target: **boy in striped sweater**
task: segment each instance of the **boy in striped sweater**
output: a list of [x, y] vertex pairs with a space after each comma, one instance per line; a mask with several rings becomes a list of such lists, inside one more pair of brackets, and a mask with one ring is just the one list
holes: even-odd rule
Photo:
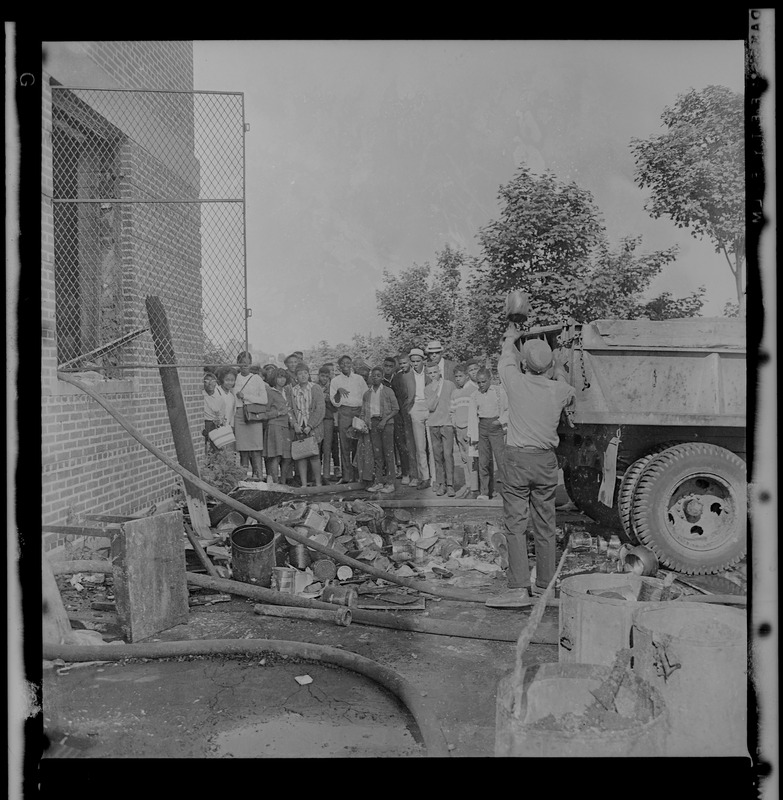
[[478, 473], [473, 467], [473, 459], [470, 455], [470, 438], [468, 428], [469, 413], [471, 396], [478, 390], [476, 384], [469, 378], [466, 365], [459, 364], [454, 367], [454, 382], [457, 388], [452, 394], [450, 407], [451, 419], [465, 477], [465, 484], [456, 493], [456, 497], [475, 499], [478, 495]]

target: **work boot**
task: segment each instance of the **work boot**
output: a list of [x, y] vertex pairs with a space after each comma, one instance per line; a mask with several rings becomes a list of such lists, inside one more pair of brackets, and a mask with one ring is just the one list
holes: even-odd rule
[[430, 479], [426, 479], [426, 480], [421, 481], [417, 484], [416, 488], [420, 490], [426, 489], [430, 487], [431, 483]]
[[469, 488], [467, 485], [463, 485], [460, 489], [456, 491], [455, 498], [465, 498], [469, 493]]
[[411, 480], [409, 476], [403, 476], [401, 480], [401, 485], [406, 486], [411, 484]]
[[448, 487], [447, 485], [446, 493], [448, 497], [455, 497], [455, 491], [453, 487], [454, 486], [449, 485]]
[[380, 492], [387, 494], [394, 493], [395, 491], [395, 486], [393, 483], [389, 483], [381, 489], [380, 488]]
[[487, 501], [490, 499], [489, 496], [482, 494], [478, 495], [477, 495], [475, 499], [483, 501]]
[[443, 484], [438, 484], [433, 490], [435, 495], [439, 496], [443, 496], [446, 492], [445, 488], [444, 488]]

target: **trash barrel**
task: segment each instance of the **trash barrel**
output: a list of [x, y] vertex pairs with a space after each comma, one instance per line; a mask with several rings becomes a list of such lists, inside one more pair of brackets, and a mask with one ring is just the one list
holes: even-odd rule
[[271, 583], [272, 570], [275, 565], [275, 535], [272, 529], [264, 525], [245, 525], [235, 528], [230, 537], [232, 558], [232, 576], [234, 580], [254, 584], [262, 587], [271, 588]]
[[522, 693], [519, 714], [514, 711], [515, 682], [513, 672], [501, 679], [497, 691], [495, 756], [532, 757], [645, 757], [662, 755], [667, 728], [665, 703], [659, 691], [629, 671], [626, 675], [615, 698], [615, 711], [586, 712], [592, 705], [595, 709], [595, 699], [591, 692], [597, 690], [613, 671], [609, 666], [585, 664], [547, 664], [527, 666], [521, 670]]
[[660, 690], [668, 709], [670, 730], [664, 756], [748, 756], [747, 737], [747, 620], [745, 611], [725, 606], [683, 602], [641, 611], [634, 620], [632, 634], [633, 669], [639, 676]]
[[[637, 595], [644, 584], [663, 588], [663, 580], [629, 573], [593, 574], [573, 576], [562, 580], [560, 590], [558, 662], [563, 663], [578, 663], [612, 665], [617, 651], [629, 647], [633, 619], [641, 610], [671, 605], [668, 601], [641, 601], [602, 596], [603, 593], [615, 594], [629, 590]], [[675, 587], [670, 587], [672, 600], [680, 595], [681, 591]]]

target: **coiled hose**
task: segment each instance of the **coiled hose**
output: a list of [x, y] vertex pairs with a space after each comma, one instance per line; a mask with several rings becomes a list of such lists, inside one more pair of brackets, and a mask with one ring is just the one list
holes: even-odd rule
[[282, 640], [211, 639], [211, 640], [129, 644], [120, 646], [96, 646], [56, 645], [43, 643], [43, 658], [48, 660], [61, 659], [66, 662], [103, 661], [120, 661], [131, 658], [167, 658], [183, 656], [248, 654], [254, 656], [271, 653], [304, 659], [318, 663], [332, 664], [366, 676], [390, 691], [405, 705], [412, 715], [419, 729], [428, 757], [445, 757], [451, 755], [441, 727], [423, 699], [422, 694], [415, 686], [393, 670], [360, 655], [324, 645]]

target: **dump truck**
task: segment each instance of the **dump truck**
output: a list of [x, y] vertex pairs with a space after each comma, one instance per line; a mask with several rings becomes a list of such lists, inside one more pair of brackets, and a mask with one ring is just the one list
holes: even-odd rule
[[568, 381], [576, 391], [576, 401], [560, 423], [558, 455], [567, 493], [580, 510], [628, 542], [649, 546], [663, 566], [691, 575], [721, 572], [745, 557], [747, 542], [746, 406], [746, 341], [744, 320], [725, 318], [691, 318], [664, 320], [599, 320], [584, 324], [570, 320], [560, 325], [529, 329], [522, 338], [544, 338], [551, 344], [555, 358], [554, 377]]

